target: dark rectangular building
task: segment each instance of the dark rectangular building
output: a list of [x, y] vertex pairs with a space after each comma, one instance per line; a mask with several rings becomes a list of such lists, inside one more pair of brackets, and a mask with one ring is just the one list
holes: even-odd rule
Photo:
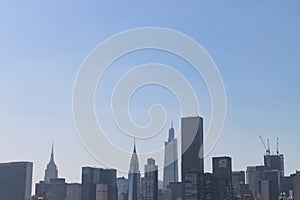
[[182, 143], [181, 141], [182, 159], [182, 187], [183, 185], [182, 193], [183, 191], [182, 199], [185, 200], [186, 198], [186, 180], [190, 179], [191, 173], [187, 179], [186, 174], [191, 172], [195, 172], [199, 173], [203, 175], [204, 173], [203, 148], [202, 150], [203, 140], [203, 118], [199, 117], [187, 117], [181, 119], [181, 135]]
[[182, 197], [182, 183], [180, 182], [170, 182], [167, 186], [167, 190], [168, 188], [171, 192], [171, 196], [172, 200], [174, 200], [181, 199]]
[[203, 200], [204, 198], [204, 174], [199, 172], [196, 169], [195, 171], [191, 170], [185, 174], [185, 180], [184, 178], [185, 186], [185, 192], [183, 196], [185, 200]]
[[53, 178], [55, 179], [50, 179], [50, 183], [42, 181], [41, 182], [36, 184], [36, 190], [35, 195], [37, 199], [41, 198], [46, 199], [65, 200], [67, 197], [67, 185], [64, 178]]
[[245, 184], [245, 172], [243, 171], [236, 171], [232, 172], [232, 185], [233, 193], [234, 197], [238, 197], [236, 196], [240, 195], [240, 183]]
[[33, 163], [29, 162], [12, 162], [8, 163], [0, 163], [0, 199], [3, 200], [19, 200], [30, 199], [31, 197], [32, 177]]
[[145, 165], [145, 175], [144, 179], [145, 183], [145, 195], [144, 199], [147, 200], [157, 200], [158, 198], [158, 167], [159, 166], [155, 165], [155, 161], [153, 158], [149, 158], [147, 161], [147, 165]]
[[222, 157], [213, 157], [213, 174], [218, 180], [218, 196], [217, 200], [231, 199], [233, 195], [232, 190], [232, 167], [231, 158], [226, 156]]
[[204, 185], [205, 185], [204, 194], [204, 199], [207, 200], [216, 200], [218, 196], [218, 184], [217, 179], [213, 174], [209, 173], [205, 173], [204, 176], [205, 180]]
[[95, 200], [96, 198], [96, 188], [97, 184], [106, 184], [108, 187], [108, 200], [117, 200], [117, 195], [116, 174], [116, 170], [114, 169], [107, 169], [97, 168], [87, 167], [83, 167], [82, 170], [82, 186], [81, 195], [83, 200]]

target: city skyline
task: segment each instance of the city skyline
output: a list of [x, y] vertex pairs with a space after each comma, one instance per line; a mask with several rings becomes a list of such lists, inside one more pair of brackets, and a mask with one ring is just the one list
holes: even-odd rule
[[[203, 145], [203, 118], [199, 117], [183, 117], [181, 120], [181, 146], [183, 153], [181, 161], [182, 169], [181, 171], [184, 181], [181, 180], [182, 190], [182, 199], [211, 199], [212, 195], [214, 200], [220, 199], [233, 198], [233, 195], [240, 194], [251, 199], [254, 197], [260, 199], [261, 195], [264, 200], [276, 199], [282, 191], [293, 196], [291, 192], [294, 190], [296, 199], [300, 197], [298, 190], [298, 179], [299, 171], [285, 177], [284, 164], [284, 155], [279, 152], [272, 154], [267, 148], [264, 158], [264, 165], [254, 166], [248, 163], [245, 177], [245, 171], [234, 171], [232, 168], [232, 157], [228, 156], [224, 156], [212, 157], [212, 172], [204, 171], [204, 164], [202, 147]], [[176, 192], [168, 188], [177, 187], [178, 181], [170, 183], [167, 188], [162, 184], [159, 188], [158, 167], [153, 158], [148, 158], [145, 167], [145, 173], [141, 175], [139, 167], [139, 159], [135, 141], [134, 141], [127, 182], [128, 186], [126, 186], [126, 179], [117, 176], [117, 169], [111, 168], [103, 168], [82, 166], [82, 176], [81, 183], [67, 183], [65, 178], [57, 177], [57, 167], [54, 160], [54, 147], [52, 142], [50, 160], [45, 171], [45, 175], [44, 180], [34, 184], [36, 185], [33, 199], [46, 198], [68, 199], [76, 197], [76, 199], [81, 198], [87, 200], [103, 199], [111, 200], [124, 199], [133, 200], [147, 199], [154, 200], [167, 198], [169, 200], [172, 196], [172, 192]], [[1, 190], [1, 198], [12, 198], [11, 195], [24, 195], [24, 190], [27, 198], [28, 197], [32, 181], [33, 163], [27, 162], [11, 162], [9, 163], [0, 163], [1, 170], [0, 172], [1, 176], [5, 181], [3, 187], [7, 189], [7, 193]], [[174, 139], [173, 134], [173, 124], [169, 131], [171, 140]], [[122, 188], [120, 197], [118, 191], [118, 187]], [[17, 180], [22, 179], [21, 183], [14, 180]], [[4, 185], [9, 181], [11, 185]], [[178, 152], [174, 148], [173, 152]], [[128, 193], [124, 192], [127, 188]]]
[[[1, 42], [0, 52], [1, 60], [0, 88], [2, 93], [0, 100], [1, 122], [0, 130], [1, 134], [0, 147], [2, 154], [1, 161], [27, 160], [34, 163], [33, 183], [43, 180], [46, 166], [49, 161], [49, 148], [53, 139], [55, 143], [56, 160], [59, 176], [66, 177], [68, 182], [80, 182], [80, 167], [86, 165], [105, 167], [97, 162], [86, 150], [81, 143], [75, 130], [72, 115], [71, 101], [74, 79], [81, 63], [94, 47], [111, 35], [133, 28], [149, 26], [164, 27], [180, 31], [188, 35], [205, 47], [217, 65], [223, 78], [227, 96], [227, 116], [223, 132], [215, 148], [205, 159], [204, 171], [212, 171], [211, 157], [228, 155], [233, 158], [233, 170], [244, 170], [249, 165], [262, 165], [265, 151], [258, 137], [259, 134], [271, 139], [271, 152], [276, 152], [276, 137], [280, 137], [280, 152], [285, 155], [286, 175], [296, 172], [300, 165], [298, 158], [299, 124], [299, 73], [298, 62], [300, 42], [298, 38], [300, 34], [299, 13], [299, 2], [260, 1], [228, 3], [222, 2], [217, 3], [196, 1], [187, 2], [163, 2], [157, 1], [141, 3], [137, 1], [117, 2], [119, 6], [106, 2], [82, 3], [68, 1], [64, 2], [3, 2], [0, 8]], [[200, 100], [201, 114], [205, 119], [210, 119], [210, 110], [209, 95], [201, 78], [193, 76], [193, 71], [185, 68], [187, 64], [169, 55], [162, 55], [158, 52], [145, 52], [132, 55], [115, 65], [125, 66], [121, 69], [114, 67], [109, 71], [105, 80], [113, 79], [105, 89], [99, 89], [96, 108], [106, 116], [107, 112], [101, 105], [107, 105], [106, 101], [100, 98], [102, 93], [106, 98], [114, 80], [130, 68], [145, 61], [162, 62], [169, 64], [184, 75], [196, 89]], [[161, 133], [153, 142], [155, 148], [162, 146], [167, 139], [170, 119], [174, 118], [174, 128], [177, 135], [180, 131], [179, 113], [176, 100], [169, 93], [165, 94], [162, 88], [145, 88], [145, 93], [135, 95], [136, 99], [131, 102], [133, 117], [139, 124], [144, 125], [148, 123], [147, 109], [149, 104], [156, 103], [155, 96], [161, 96], [169, 113], [166, 124]], [[152, 146], [146, 148], [143, 141], [137, 140], [137, 147], [141, 153], [150, 150]], [[120, 146], [130, 153], [132, 149], [132, 138], [125, 138], [126, 145]], [[111, 121], [104, 121], [109, 132], [115, 132], [114, 128], [110, 129]], [[142, 173], [146, 160], [140, 160]], [[205, 120], [204, 129], [206, 130], [209, 120]], [[112, 134], [111, 139], [117, 138]]]
[[[298, 170], [291, 173], [285, 173], [284, 169], [286, 165], [283, 160], [284, 155], [279, 152], [275, 153], [271, 153], [268, 151], [266, 151], [262, 158], [264, 162], [263, 161], [263, 165], [256, 166], [255, 167], [256, 163], [249, 163], [241, 169], [235, 169], [231, 167], [235, 165], [231, 160], [235, 159], [230, 155], [221, 155], [212, 157], [212, 170], [205, 170], [200, 166], [204, 164], [195, 162], [193, 163], [194, 167], [187, 167], [192, 169], [192, 171], [187, 170], [187, 172], [199, 172], [203, 174], [210, 173], [215, 176], [220, 176], [218, 175], [214, 175], [214, 168], [216, 166], [224, 165], [225, 167], [230, 162], [230, 171], [235, 172], [241, 172], [237, 170], [242, 170], [244, 173], [247, 172], [247, 176], [245, 176], [245, 180], [250, 181], [250, 189], [252, 186], [251, 179], [247, 178], [248, 174], [248, 170], [254, 167], [254, 174], [258, 171], [266, 170], [268, 168], [273, 169], [277, 169], [281, 177], [287, 177], [295, 174]], [[185, 117], [181, 118], [182, 122], [186, 128], [180, 129], [184, 131], [180, 134], [186, 134], [187, 139], [183, 139], [183, 140], [181, 145], [186, 146], [185, 144], [188, 142], [192, 142], [188, 148], [186, 154], [190, 157], [199, 156], [199, 152], [194, 150], [201, 149], [201, 142], [195, 146], [195, 140], [189, 141], [191, 134], [196, 134], [195, 136], [196, 140], [202, 137], [202, 127], [204, 119], [200, 117]], [[44, 178], [36, 182], [32, 181], [32, 194], [35, 194], [36, 186], [44, 183], [49, 184], [51, 179], [57, 179], [58, 183], [63, 180], [64, 182], [68, 177], [63, 176], [65, 175], [58, 176], [57, 166], [54, 159], [55, 156], [54, 151], [54, 144], [52, 140], [50, 157], [50, 161], [46, 165], [45, 163], [46, 168], [44, 171]], [[130, 179], [130, 174], [138, 177], [132, 180], [139, 180], [146, 175], [140, 170], [139, 163], [139, 154], [136, 149], [136, 143], [134, 140], [133, 146], [133, 150], [131, 160], [128, 164], [129, 164], [129, 172], [126, 178], [128, 180], [128, 184], [131, 183]], [[163, 184], [164, 180], [162, 177], [163, 173], [163, 167], [158, 171], [159, 166], [156, 166], [157, 175], [158, 181], [162, 182], [161, 188], [164, 188]], [[116, 178], [121, 178], [125, 176], [118, 174], [118, 170], [111, 167], [104, 167], [103, 170], [115, 170]], [[146, 167], [150, 160], [151, 164], [155, 163], [155, 160], [153, 158], [149, 158], [141, 164]], [[172, 122], [169, 132], [171, 135], [170, 139], [174, 138], [172, 134], [174, 130]], [[69, 183], [73, 184], [82, 183], [83, 177], [78, 181]], [[81, 168], [93, 168], [85, 166], [92, 166], [88, 164], [84, 164]], [[182, 174], [178, 174], [178, 177], [182, 177]], [[140, 185], [139, 181], [134, 185]], [[186, 162], [187, 166], [192, 163]], [[199, 169], [195, 170], [198, 164]], [[101, 167], [100, 165], [96, 165], [97, 168]], [[34, 172], [34, 162], [32, 167]], [[182, 179], [178, 179], [178, 181], [182, 182]], [[184, 160], [180, 159], [180, 163]], [[16, 161], [19, 162], [25, 162], [23, 161]], [[218, 162], [214, 162], [215, 159]], [[229, 176], [232, 177], [231, 173]], [[177, 149], [172, 149], [175, 151]], [[145, 167], [145, 172], [147, 171]], [[224, 160], [224, 162], [220, 162]], [[226, 160], [231, 159], [228, 161]], [[219, 184], [223, 185], [222, 183]]]

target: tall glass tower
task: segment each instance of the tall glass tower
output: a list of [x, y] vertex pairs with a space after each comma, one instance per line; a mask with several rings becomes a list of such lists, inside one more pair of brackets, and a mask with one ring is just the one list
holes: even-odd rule
[[[182, 200], [190, 199], [188, 197], [189, 195], [187, 189], [189, 188], [189, 184], [191, 176], [190, 173], [193, 173], [192, 178], [198, 178], [198, 174], [200, 179], [204, 172], [203, 148], [201, 148], [203, 144], [203, 118], [198, 116], [196, 117], [190, 117], [182, 118], [181, 123], [181, 137], [182, 165], [181, 169], [182, 173], [182, 183], [183, 187], [182, 193], [183, 191]], [[204, 184], [203, 186], [203, 181], [200, 180], [199, 183], [201, 183], [198, 190], [203, 190]], [[200, 194], [200, 200], [202, 197]]]
[[171, 127], [169, 130], [169, 135], [168, 139], [165, 143], [164, 165], [163, 184], [164, 189], [166, 189], [168, 184], [171, 182], [178, 182], [178, 154], [177, 139], [174, 138], [174, 133], [173, 122], [172, 120]]

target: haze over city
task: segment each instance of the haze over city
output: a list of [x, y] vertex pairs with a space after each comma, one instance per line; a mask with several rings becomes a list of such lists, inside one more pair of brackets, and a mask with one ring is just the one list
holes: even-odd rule
[[[81, 166], [105, 167], [88, 153], [78, 137], [73, 119], [72, 104], [72, 96], [75, 79], [82, 62], [98, 44], [113, 35], [129, 29], [145, 27], [160, 27], [176, 30], [189, 36], [203, 46], [216, 64], [222, 77], [226, 93], [226, 119], [221, 136], [212, 152], [205, 159], [205, 171], [212, 171], [212, 156], [231, 156], [234, 170], [246, 170], [246, 166], [263, 164], [263, 157], [265, 150], [258, 135], [262, 135], [265, 141], [270, 138], [271, 153], [276, 153], [276, 138], [279, 137], [279, 151], [285, 155], [285, 176], [300, 170], [300, 162], [297, 148], [299, 141], [299, 104], [300, 100], [299, 87], [300, 81], [299, 76], [300, 30], [299, 11], [300, 3], [296, 1], [279, 1], [215, 2], [193, 1], [188, 2], [160, 1], [142, 2], [138, 1], [76, 2], [70, 1], [58, 2], [20, 2], [4, 1], [0, 7], [0, 50], [1, 60], [0, 87], [1, 93], [0, 104], [1, 138], [0, 142], [1, 162], [16, 161], [33, 161], [33, 184], [44, 178], [44, 171], [49, 160], [52, 141], [54, 141], [55, 161], [59, 170], [59, 177], [64, 177], [69, 182], [81, 182]], [[199, 101], [200, 114], [204, 119], [204, 135], [207, 129], [211, 115], [210, 96], [204, 81], [187, 62], [169, 53], [153, 50], [142, 50], [125, 55], [112, 64], [96, 91], [96, 108], [98, 120], [102, 123], [109, 139], [128, 152], [132, 152], [134, 138], [126, 136], [115, 127], [110, 108], [111, 92], [120, 77], [135, 66], [151, 62], [166, 64], [180, 72], [191, 84]], [[154, 85], [145, 87], [136, 92], [130, 101], [130, 111], [135, 122], [142, 126], [149, 123], [148, 110], [151, 105], [158, 103], [164, 105], [167, 113], [166, 122], [160, 134], [148, 141], [136, 138], [136, 147], [139, 152], [146, 152], [163, 146], [168, 137], [168, 132], [173, 118], [176, 135], [180, 134], [180, 120], [179, 103], [171, 92], [164, 88]], [[140, 159], [141, 172], [147, 161]], [[130, 156], [126, 164], [129, 170]], [[162, 172], [158, 176], [162, 180]]]

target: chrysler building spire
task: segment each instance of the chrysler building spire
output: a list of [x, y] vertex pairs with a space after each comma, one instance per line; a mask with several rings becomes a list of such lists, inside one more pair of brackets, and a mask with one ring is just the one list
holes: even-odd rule
[[128, 200], [139, 200], [140, 198], [140, 178], [139, 163], [136, 149], [135, 140], [134, 138], [134, 143], [133, 152], [131, 157], [129, 173], [128, 175], [129, 181], [129, 185]]

